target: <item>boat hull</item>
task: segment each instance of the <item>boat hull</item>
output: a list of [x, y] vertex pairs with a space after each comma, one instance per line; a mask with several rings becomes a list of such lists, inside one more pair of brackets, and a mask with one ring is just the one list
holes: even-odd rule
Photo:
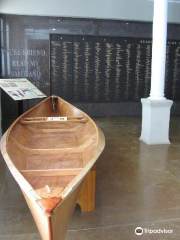
[[[51, 97], [41, 103], [37, 106], [25, 113], [17, 119], [3, 136], [1, 140], [1, 152], [10, 171], [20, 187], [32, 214], [42, 239], [45, 240], [64, 240], [67, 232], [68, 226], [84, 182], [88, 173], [94, 165], [99, 156], [103, 150], [105, 145], [105, 141], [103, 133], [95, 124], [89, 116], [56, 96], [56, 111], [54, 111], [54, 106], [51, 106], [51, 101], [55, 97]], [[63, 117], [65, 113], [67, 117], [62, 122], [58, 119]], [[53, 113], [56, 116], [52, 119]], [[39, 144], [39, 138], [41, 141]], [[77, 139], [76, 143], [74, 139]]]

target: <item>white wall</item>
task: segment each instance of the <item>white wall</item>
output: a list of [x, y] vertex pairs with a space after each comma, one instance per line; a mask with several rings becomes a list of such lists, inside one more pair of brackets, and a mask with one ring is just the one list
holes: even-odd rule
[[[12, 14], [25, 15], [53, 16], [70, 17], [87, 18], [115, 19], [126, 20], [152, 21], [153, 13], [153, 0], [27, 0], [0, 0], [0, 13]], [[169, 3], [168, 22], [176, 22], [180, 23], [180, 5], [179, 0], [171, 0]]]

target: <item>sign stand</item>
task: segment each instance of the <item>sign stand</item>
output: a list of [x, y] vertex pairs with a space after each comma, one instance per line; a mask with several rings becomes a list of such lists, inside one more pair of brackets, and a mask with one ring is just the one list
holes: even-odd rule
[[24, 101], [20, 100], [18, 102], [18, 116], [22, 115], [23, 113], [23, 102]]
[[18, 101], [18, 116], [22, 115], [23, 111], [23, 100], [30, 99], [32, 99], [43, 98], [47, 96], [43, 93], [37, 88], [29, 81], [25, 78], [17, 78], [15, 79], [0, 79], [0, 86], [13, 100]]

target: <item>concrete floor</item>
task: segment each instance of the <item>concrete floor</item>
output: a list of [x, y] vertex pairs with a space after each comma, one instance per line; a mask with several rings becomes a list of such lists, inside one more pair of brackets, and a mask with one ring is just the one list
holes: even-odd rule
[[[97, 163], [96, 207], [95, 212], [89, 213], [82, 213], [78, 207], [75, 210], [69, 229], [66, 240], [132, 240], [137, 239], [150, 240], [163, 240], [180, 239], [180, 117], [171, 117], [170, 135], [171, 145], [148, 146], [139, 141], [141, 126], [141, 117], [120, 117], [118, 118], [101, 118], [95, 119], [96, 123], [101, 127], [105, 134], [106, 138], [106, 146], [104, 151]], [[7, 169], [1, 156], [0, 161], [0, 239], [5, 240], [41, 240], [24, 199], [16, 183]], [[150, 234], [144, 233], [140, 237], [135, 234], [135, 227], [140, 227], [150, 229], [162, 229], [173, 230], [173, 233]]]

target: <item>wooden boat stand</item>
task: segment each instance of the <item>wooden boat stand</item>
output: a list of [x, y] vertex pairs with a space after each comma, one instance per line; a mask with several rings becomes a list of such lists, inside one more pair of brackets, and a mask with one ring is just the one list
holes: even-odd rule
[[93, 167], [89, 172], [86, 178], [81, 191], [78, 198], [77, 203], [80, 207], [82, 212], [90, 212], [95, 210], [95, 188], [96, 172], [96, 168], [94, 165]]

